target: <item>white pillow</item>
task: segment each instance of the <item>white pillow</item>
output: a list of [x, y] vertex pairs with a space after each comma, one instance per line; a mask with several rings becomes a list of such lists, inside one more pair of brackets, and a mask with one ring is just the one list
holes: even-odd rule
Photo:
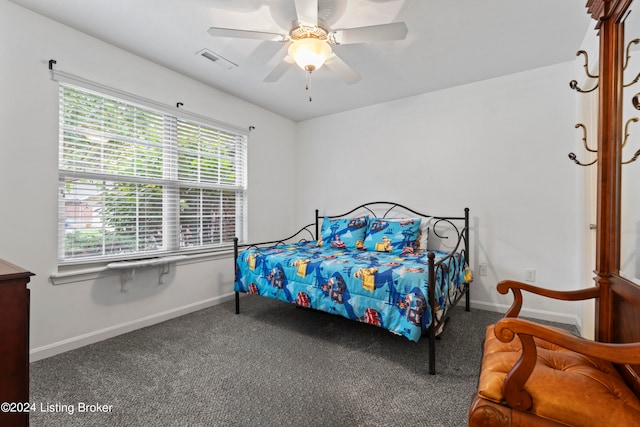
[[419, 235], [416, 241], [415, 250], [420, 251], [426, 251], [428, 247], [428, 240], [430, 229], [432, 218], [427, 216], [427, 218], [423, 217], [421, 220]]

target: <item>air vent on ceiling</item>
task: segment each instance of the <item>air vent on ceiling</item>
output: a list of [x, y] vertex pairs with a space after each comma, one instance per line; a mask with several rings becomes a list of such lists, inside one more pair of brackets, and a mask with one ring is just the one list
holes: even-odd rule
[[238, 65], [232, 62], [218, 54], [211, 51], [205, 48], [195, 53], [210, 61], [227, 69], [231, 69], [237, 67]]

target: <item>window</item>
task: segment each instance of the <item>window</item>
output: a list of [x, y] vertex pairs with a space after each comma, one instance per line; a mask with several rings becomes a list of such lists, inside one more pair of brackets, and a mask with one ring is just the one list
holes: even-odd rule
[[247, 134], [189, 119], [70, 85], [60, 83], [59, 211], [59, 262], [144, 258], [163, 254], [190, 251], [202, 251], [230, 245], [236, 235], [242, 240], [246, 232], [246, 186]]

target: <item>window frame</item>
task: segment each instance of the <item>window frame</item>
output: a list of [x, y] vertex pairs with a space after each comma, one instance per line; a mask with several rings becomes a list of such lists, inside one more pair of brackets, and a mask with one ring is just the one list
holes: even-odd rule
[[[125, 260], [136, 260], [176, 254], [185, 255], [229, 251], [233, 246], [233, 237], [238, 237], [240, 241], [246, 241], [248, 233], [248, 182], [247, 178], [248, 150], [248, 131], [179, 109], [177, 104], [175, 109], [159, 103], [94, 83], [85, 81], [58, 71], [55, 77], [59, 84], [59, 118], [58, 195], [58, 262], [60, 266], [103, 263]], [[127, 183], [146, 183], [154, 181], [162, 187], [162, 247], [157, 250], [137, 251], [119, 254], [80, 256], [67, 256], [65, 240], [66, 230], [65, 222], [66, 218], [64, 194], [64, 182], [71, 177], [80, 177], [104, 180], [123, 177], [110, 174], [75, 172], [63, 166], [65, 135], [64, 113], [65, 109], [64, 93], [67, 88], [129, 105], [162, 115], [163, 125], [161, 148], [162, 155], [157, 159], [162, 162], [163, 175], [161, 179], [150, 179], [133, 176], [126, 178]], [[235, 179], [233, 184], [178, 180], [180, 142], [178, 132], [181, 124], [232, 136], [234, 166], [230, 169]], [[210, 192], [224, 194], [221, 198], [226, 200], [227, 196], [234, 202], [231, 206], [235, 209], [233, 224], [234, 236], [228, 236], [229, 228], [221, 224], [220, 233], [227, 231], [224, 236], [220, 234], [220, 243], [202, 244], [186, 247], [181, 244], [180, 230], [181, 220], [181, 189], [199, 189], [201, 193]], [[225, 219], [224, 203], [220, 201], [221, 222]], [[202, 224], [202, 215], [191, 217]], [[222, 158], [220, 154], [216, 159], [216, 164], [220, 164]], [[232, 214], [226, 213], [226, 218], [230, 218]], [[100, 218], [105, 219], [105, 213]]]

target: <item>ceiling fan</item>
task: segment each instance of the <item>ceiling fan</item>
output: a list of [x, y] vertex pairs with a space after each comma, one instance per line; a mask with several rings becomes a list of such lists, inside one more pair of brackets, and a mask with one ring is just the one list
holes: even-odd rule
[[264, 79], [265, 82], [276, 82], [295, 63], [310, 74], [324, 65], [348, 84], [353, 84], [360, 80], [361, 76], [342, 60], [331, 47], [336, 45], [398, 40], [403, 40], [408, 32], [406, 24], [402, 22], [334, 30], [318, 18], [319, 0], [292, 0], [295, 7], [296, 17], [289, 32], [285, 34], [271, 32], [215, 27], [209, 28], [208, 33], [215, 37], [224, 37], [262, 40], [285, 43], [278, 55], [283, 55], [285, 49], [287, 53], [282, 60]]

